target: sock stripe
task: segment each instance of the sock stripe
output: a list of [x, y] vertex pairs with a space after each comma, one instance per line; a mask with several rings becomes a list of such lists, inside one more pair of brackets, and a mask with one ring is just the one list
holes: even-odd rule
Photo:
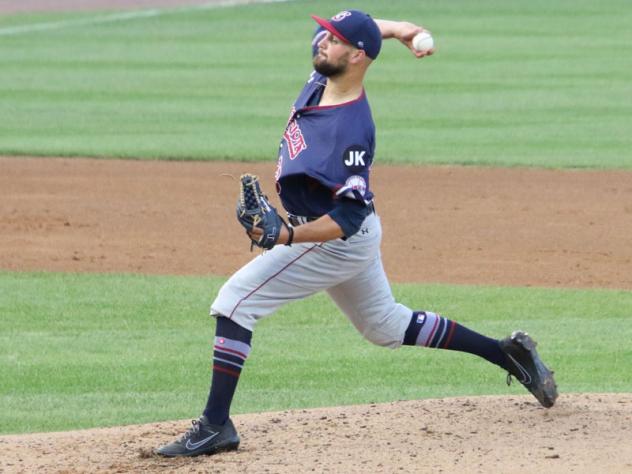
[[431, 314], [434, 316], [435, 320], [432, 328], [427, 338], [423, 344], [424, 346], [428, 347], [431, 342], [433, 337], [434, 337], [439, 322], [439, 318], [435, 315], [431, 313], [428, 313], [427, 314], [427, 318]]
[[507, 370], [507, 357], [500, 347], [500, 341], [488, 337], [471, 330], [451, 320], [431, 312], [412, 312], [411, 320], [404, 334], [403, 345], [431, 347], [464, 352], [476, 355]]
[[454, 321], [450, 321], [450, 330], [448, 336], [444, 345], [443, 344], [443, 348], [448, 348], [452, 340], [453, 335], [456, 328], [456, 324]]
[[435, 313], [429, 312], [414, 312], [411, 319], [411, 322], [405, 333], [403, 344], [408, 345], [415, 345], [427, 347], [438, 348], [442, 347], [442, 343], [447, 346], [451, 340], [455, 330], [455, 326], [453, 322]]
[[220, 348], [227, 351], [232, 352], [240, 356], [245, 359], [247, 358], [249, 354], [251, 349], [250, 345], [246, 344], [247, 343], [241, 341], [219, 336], [215, 336], [214, 347], [216, 348]]
[[225, 359], [220, 358], [216, 356], [212, 359], [215, 361], [216, 361], [231, 365], [239, 368], [240, 370], [243, 369], [243, 364], [239, 364]]
[[214, 351], [220, 353], [233, 357], [240, 360], [245, 361], [247, 357], [245, 354], [218, 346], [214, 346]]
[[[440, 321], [440, 334], [436, 340], [432, 347], [438, 348], [446, 333], [448, 326], [448, 322], [445, 318], [441, 317], [439, 317]], [[439, 333], [439, 330], [436, 332]]]
[[241, 373], [216, 365], [214, 365], [212, 370], [224, 373], [232, 376], [236, 378], [239, 378], [240, 374]]
[[437, 340], [443, 326], [443, 322], [441, 318], [437, 316], [437, 319], [438, 323], [434, 332], [427, 345], [429, 347], [435, 347]]

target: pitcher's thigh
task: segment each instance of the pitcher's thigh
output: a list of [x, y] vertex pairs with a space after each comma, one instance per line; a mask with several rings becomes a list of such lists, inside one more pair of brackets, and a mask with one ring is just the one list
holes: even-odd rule
[[238, 271], [223, 285], [211, 306], [211, 315], [215, 316], [220, 314], [232, 320], [241, 326], [252, 331], [258, 320], [272, 313], [283, 304], [312, 294], [313, 290], [306, 285], [297, 285], [292, 283], [298, 280], [305, 268], [305, 260], [309, 259], [309, 254], [314, 251], [314, 245], [297, 245], [292, 247], [277, 247], [256, 257]]
[[253, 330], [257, 321], [271, 314], [282, 305], [309, 296], [346, 280], [359, 271], [361, 263], [348, 262], [342, 266], [338, 256], [316, 244], [296, 244], [292, 246], [277, 246], [254, 259], [232, 276], [223, 286], [211, 307], [211, 314], [215, 315], [220, 314], [229, 318], [246, 329]]
[[335, 286], [328, 290], [329, 295], [361, 334], [368, 340], [375, 344], [391, 348], [399, 348], [403, 341], [405, 332], [410, 322], [412, 310], [396, 302], [392, 294], [391, 289], [382, 265], [381, 258], [377, 257], [366, 270], [356, 277]]

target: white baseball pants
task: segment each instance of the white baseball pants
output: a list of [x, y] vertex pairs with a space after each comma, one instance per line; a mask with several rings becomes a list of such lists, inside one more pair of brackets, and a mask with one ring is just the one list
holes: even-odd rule
[[326, 291], [362, 335], [375, 344], [395, 349], [401, 345], [413, 311], [395, 301], [382, 265], [380, 250], [381, 226], [379, 217], [373, 212], [365, 220], [357, 234], [346, 240], [338, 239], [322, 243], [301, 243], [290, 246], [279, 245], [255, 258], [239, 270], [223, 285], [211, 307], [211, 315], [222, 315], [229, 318], [241, 326], [252, 331], [258, 320], [270, 315], [283, 304], [304, 298], [321, 291]]

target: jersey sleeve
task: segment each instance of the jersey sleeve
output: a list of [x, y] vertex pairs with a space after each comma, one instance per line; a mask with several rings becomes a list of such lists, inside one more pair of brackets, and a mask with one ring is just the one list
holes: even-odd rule
[[339, 225], [345, 236], [348, 238], [357, 233], [360, 228], [363, 221], [369, 213], [369, 208], [363, 203], [355, 199], [348, 199], [343, 197], [337, 200], [334, 205], [334, 209], [328, 215]]
[[[321, 161], [321, 167], [311, 167], [306, 173], [331, 190], [335, 200], [344, 197], [360, 201], [367, 204], [374, 198], [369, 187], [369, 174], [372, 163], [375, 148], [374, 143], [374, 129], [371, 124], [364, 127], [357, 127], [351, 130], [349, 126], [336, 128], [337, 132], [327, 137], [319, 150], [327, 158]], [[348, 119], [344, 123], [352, 123]]]
[[343, 147], [339, 147], [335, 154], [339, 155], [335, 158], [338, 168], [336, 175], [340, 177], [340, 181], [336, 185], [335, 195], [339, 198], [343, 197], [357, 200], [366, 203], [370, 202], [373, 196], [369, 189], [369, 176], [370, 168], [372, 164], [375, 150], [375, 145], [371, 134], [367, 134], [370, 135], [364, 139], [357, 139], [348, 143]]

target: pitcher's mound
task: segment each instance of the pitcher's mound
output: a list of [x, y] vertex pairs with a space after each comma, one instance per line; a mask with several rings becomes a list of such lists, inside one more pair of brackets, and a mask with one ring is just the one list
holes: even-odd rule
[[531, 396], [450, 398], [241, 415], [233, 418], [242, 438], [242, 445], [237, 452], [183, 459], [166, 459], [153, 454], [154, 448], [179, 436], [190, 426], [188, 420], [69, 432], [8, 436], [0, 437], [1, 458], [0, 467], [1, 472], [179, 472], [266, 473], [328, 472], [332, 473], [419, 472], [462, 473], [466, 472], [539, 473], [561, 472], [610, 473], [632, 472], [632, 394], [562, 394], [552, 409], [541, 408]]

